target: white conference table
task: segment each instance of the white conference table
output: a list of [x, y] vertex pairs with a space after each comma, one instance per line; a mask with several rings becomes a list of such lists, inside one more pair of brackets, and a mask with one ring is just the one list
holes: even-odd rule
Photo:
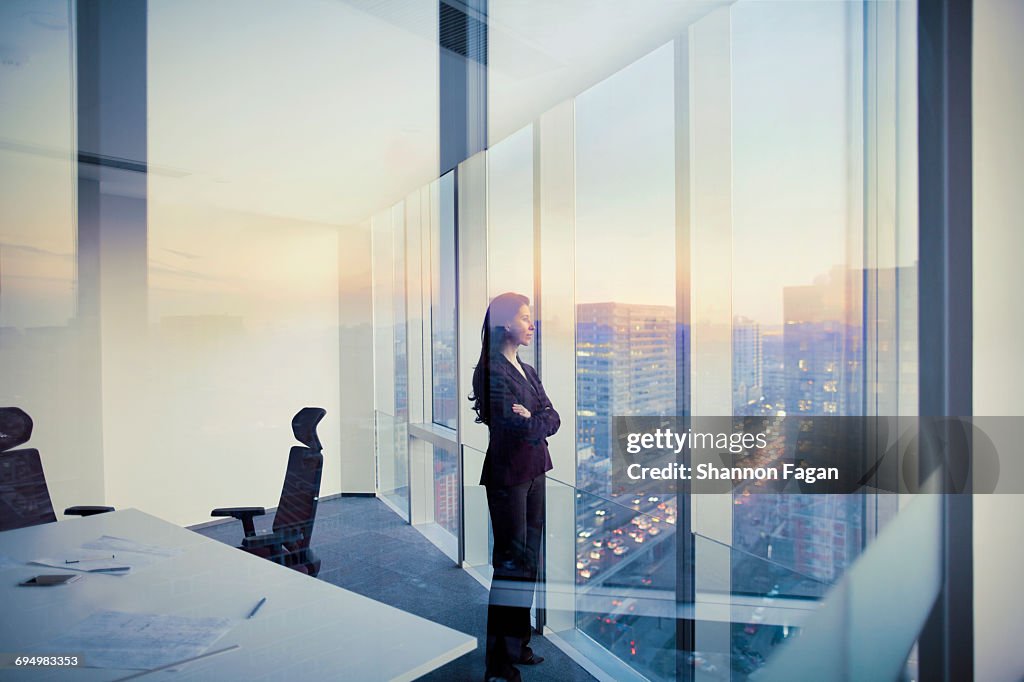
[[[0, 569], [0, 653], [28, 653], [99, 610], [239, 619], [232, 629], [209, 647], [208, 652], [239, 644], [237, 649], [186, 664], [175, 671], [150, 672], [142, 680], [352, 680], [357, 681], [412, 680], [476, 648], [475, 638], [352, 592], [312, 578], [133, 509], [0, 532], [0, 554], [22, 564]], [[75, 583], [49, 587], [18, 587], [18, 583], [38, 574], [63, 573], [60, 569], [23, 563], [41, 557], [59, 557], [104, 534], [151, 545], [182, 549], [180, 554], [134, 569], [127, 575], [84, 574]], [[0, 668], [0, 680], [70, 679], [111, 681], [130, 675], [132, 670], [77, 668]], [[262, 596], [267, 601], [252, 619], [245, 618]]]

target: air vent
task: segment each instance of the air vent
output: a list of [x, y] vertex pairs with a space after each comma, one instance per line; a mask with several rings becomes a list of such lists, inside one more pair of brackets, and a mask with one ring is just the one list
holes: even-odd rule
[[487, 28], [485, 24], [477, 19], [468, 15], [463, 11], [444, 2], [439, 2], [439, 43], [442, 48], [477, 62], [483, 65], [487, 66]]

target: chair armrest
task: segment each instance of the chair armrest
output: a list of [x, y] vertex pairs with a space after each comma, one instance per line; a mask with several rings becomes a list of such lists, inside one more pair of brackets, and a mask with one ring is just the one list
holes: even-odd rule
[[283, 528], [273, 532], [261, 533], [243, 538], [242, 543], [242, 548], [248, 550], [266, 547], [281, 546], [301, 540], [302, 536], [301, 530], [297, 528]]
[[211, 516], [220, 517], [229, 516], [241, 520], [245, 536], [248, 537], [255, 535], [253, 516], [261, 516], [265, 514], [265, 508], [261, 507], [235, 507], [233, 508], [218, 508], [211, 511]]
[[107, 506], [81, 505], [69, 507], [64, 510], [64, 515], [85, 517], [114, 511], [115, 507]]

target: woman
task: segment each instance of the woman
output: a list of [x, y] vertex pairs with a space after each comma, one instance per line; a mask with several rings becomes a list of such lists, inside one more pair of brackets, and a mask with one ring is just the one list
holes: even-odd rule
[[484, 319], [480, 357], [473, 374], [473, 393], [470, 397], [479, 422], [488, 425], [490, 437], [480, 482], [486, 489], [494, 540], [492, 562], [494, 569], [488, 611], [486, 662], [486, 679], [520, 680], [520, 675], [514, 664], [536, 665], [544, 659], [533, 653], [529, 646], [531, 632], [529, 616], [536, 581], [545, 505], [545, 473], [553, 468], [546, 439], [559, 429], [560, 419], [547, 396], [534, 368], [518, 359], [517, 348], [531, 343], [535, 329], [531, 319], [528, 299], [520, 294], [504, 293], [491, 301]]

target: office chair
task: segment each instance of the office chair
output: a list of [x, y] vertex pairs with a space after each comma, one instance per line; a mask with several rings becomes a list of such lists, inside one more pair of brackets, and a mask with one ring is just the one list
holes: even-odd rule
[[292, 419], [292, 429], [296, 439], [307, 447], [292, 446], [290, 452], [282, 491], [271, 533], [256, 533], [252, 517], [264, 515], [267, 511], [262, 507], [217, 508], [211, 511], [211, 517], [229, 516], [242, 521], [244, 537], [239, 548], [314, 577], [319, 573], [321, 562], [309, 546], [318, 502], [323, 464], [322, 446], [316, 432], [317, 426], [327, 412], [323, 408], [304, 407]]
[[[30, 440], [33, 428], [33, 419], [18, 407], [2, 407], [0, 411], [0, 531], [4, 531], [56, 521], [39, 453], [36, 448], [12, 449]], [[113, 507], [97, 506], [77, 506], [66, 509], [64, 514], [85, 516], [112, 511]]]

